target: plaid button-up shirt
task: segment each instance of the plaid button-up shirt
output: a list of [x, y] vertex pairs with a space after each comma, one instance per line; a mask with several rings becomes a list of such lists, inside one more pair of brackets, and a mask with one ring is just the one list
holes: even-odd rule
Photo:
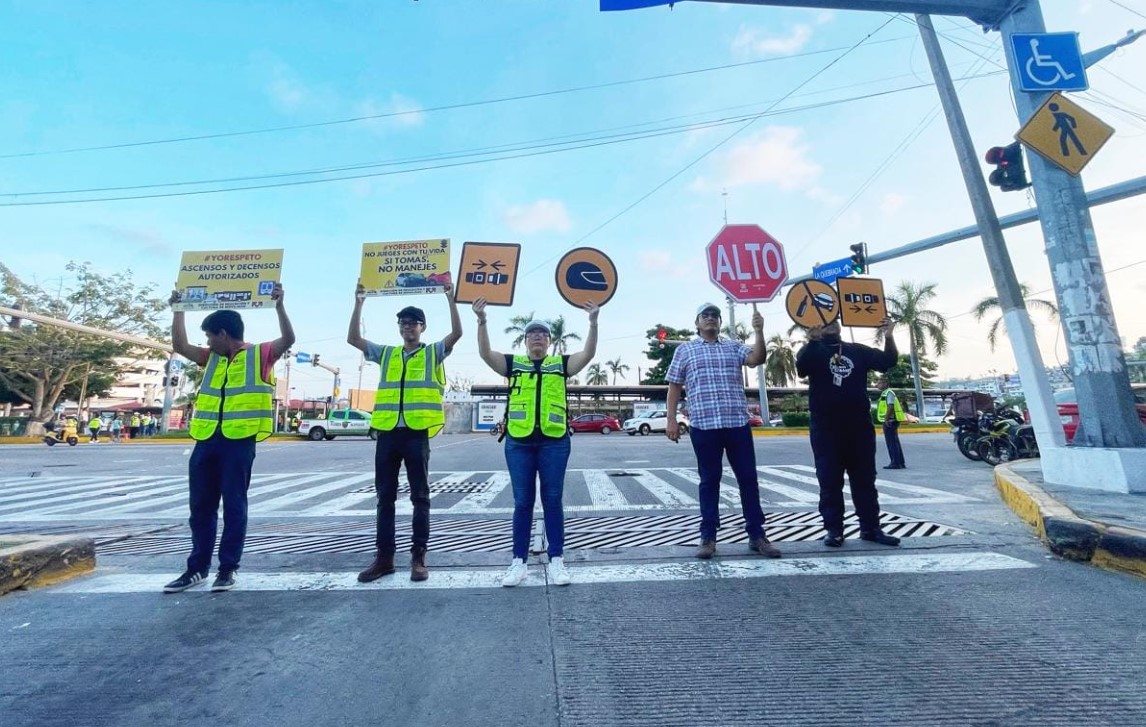
[[742, 343], [723, 338], [710, 342], [698, 337], [679, 346], [667, 371], [666, 380], [671, 383], [684, 385], [687, 398], [689, 422], [691, 427], [703, 430], [740, 427], [748, 424], [747, 404], [742, 377], [742, 367], [752, 349]]

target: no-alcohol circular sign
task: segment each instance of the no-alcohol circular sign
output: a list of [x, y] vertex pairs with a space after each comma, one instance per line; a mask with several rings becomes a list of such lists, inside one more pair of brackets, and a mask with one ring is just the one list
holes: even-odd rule
[[601, 307], [610, 300], [616, 291], [618, 280], [616, 268], [610, 258], [602, 252], [593, 248], [583, 247], [572, 250], [562, 257], [556, 268], [555, 279], [558, 292], [568, 303], [579, 307], [590, 301]]
[[706, 247], [706, 254], [710, 279], [716, 286], [738, 302], [768, 302], [774, 297], [788, 277], [788, 273], [782, 245], [757, 225], [741, 225], [726, 225]]
[[839, 299], [835, 290], [823, 281], [811, 280], [798, 283], [789, 290], [786, 299], [786, 308], [791, 319], [797, 324], [806, 328], [824, 325], [835, 320], [840, 314]]

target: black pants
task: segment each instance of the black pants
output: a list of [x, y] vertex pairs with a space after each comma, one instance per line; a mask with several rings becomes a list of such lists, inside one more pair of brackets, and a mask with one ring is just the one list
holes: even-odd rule
[[820, 492], [819, 509], [826, 530], [839, 533], [843, 533], [844, 507], [844, 476], [846, 471], [850, 486], [853, 505], [863, 531], [880, 528], [878, 494], [875, 486], [876, 472], [875, 456], [876, 452], [875, 432], [868, 411], [848, 415], [817, 416], [811, 419], [810, 434]]
[[395, 522], [395, 509], [399, 483], [399, 469], [404, 463], [410, 488], [410, 498], [413, 506], [412, 541], [412, 550], [425, 550], [428, 544], [430, 499], [428, 480], [429, 440], [427, 431], [397, 428], [390, 431], [379, 431], [375, 457], [375, 484], [377, 496], [376, 538], [377, 550], [383, 554], [393, 554], [396, 549]]
[[219, 567], [221, 571], [236, 570], [239, 566], [244, 547], [247, 527], [248, 493], [256, 445], [254, 437], [242, 439], [228, 439], [217, 434], [209, 439], [197, 442], [189, 460], [190, 517], [189, 522], [192, 532], [192, 551], [187, 560], [187, 569], [194, 572], [209, 571], [216, 539], [219, 503], [223, 504], [223, 532], [219, 544]]
[[883, 432], [887, 448], [891, 466], [905, 467], [904, 453], [898, 435], [898, 431], [899, 425], [898, 421], [890, 421], [883, 424]]

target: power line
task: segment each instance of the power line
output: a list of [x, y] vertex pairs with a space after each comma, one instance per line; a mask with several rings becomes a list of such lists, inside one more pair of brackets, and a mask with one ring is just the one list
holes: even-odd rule
[[898, 16], [893, 16], [830, 62], [800, 83], [760, 114], [748, 120], [741, 126], [646, 193], [630, 204], [576, 240], [576, 241], [530, 270], [526, 274], [531, 274], [548, 264], [564, 251], [575, 247], [637, 206], [747, 129], [774, 107], [832, 67], [892, 22]]
[[[932, 86], [928, 83], [776, 111], [771, 109], [789, 96], [777, 100], [770, 108], [758, 113], [631, 133], [592, 137], [575, 142], [493, 147], [448, 154], [323, 169], [229, 178], [85, 189], [3, 193], [8, 198], [165, 188], [322, 174], [435, 161], [442, 163], [393, 170], [323, 178], [185, 191], [179, 191], [60, 200], [0, 202], [0, 207], [42, 206], [189, 196], [318, 184], [404, 174], [503, 161], [611, 145], [684, 133], [745, 122], [751, 124], [761, 118], [810, 110]], [[482, 155], [487, 158], [454, 161]], [[986, 77], [991, 74], [966, 78]]]
[[[171, 144], [327, 127], [412, 115], [492, 105], [642, 83], [806, 57], [845, 50], [844, 46], [755, 60], [630, 79], [473, 101], [447, 104], [425, 108], [390, 112], [310, 123], [151, 140], [69, 148], [45, 151], [12, 153], [0, 155], [0, 159], [33, 157]], [[895, 42], [904, 38], [894, 38], [877, 42], [882, 43]]]
[[1113, 4], [1141, 18], [1146, 19], [1146, 16], [1139, 12], [1123, 4], [1117, 0], [1108, 0]]

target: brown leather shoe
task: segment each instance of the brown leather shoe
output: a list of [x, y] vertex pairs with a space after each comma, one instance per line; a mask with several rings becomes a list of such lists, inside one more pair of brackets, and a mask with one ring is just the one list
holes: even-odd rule
[[770, 558], [780, 558], [782, 554], [777, 548], [770, 543], [766, 536], [762, 536], [751, 540], [749, 546], [750, 550], [762, 556]]
[[696, 552], [696, 557], [699, 559], [711, 559], [716, 553], [716, 540], [702, 540], [701, 543]]
[[410, 577], [411, 581], [423, 581], [427, 580], [429, 576], [428, 569], [425, 563], [425, 555], [426, 551], [423, 549], [413, 550], [411, 557], [411, 564]]
[[383, 576], [389, 575], [395, 573], [394, 558], [393, 553], [387, 554], [383, 554], [379, 552], [370, 566], [358, 574], [357, 581], [363, 583], [371, 582]]

